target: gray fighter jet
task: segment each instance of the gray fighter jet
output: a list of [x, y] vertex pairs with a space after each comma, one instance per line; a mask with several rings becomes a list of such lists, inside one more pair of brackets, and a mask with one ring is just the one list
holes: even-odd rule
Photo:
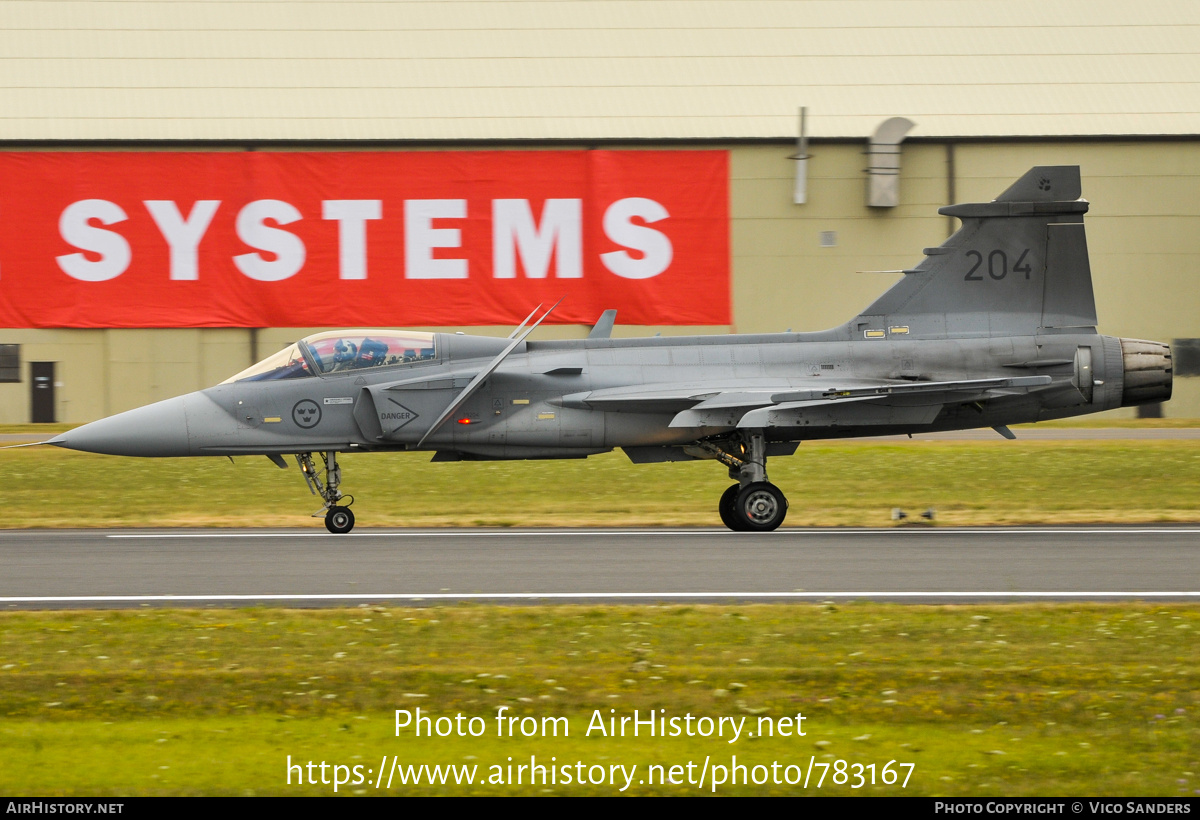
[[1008, 426], [1167, 400], [1172, 390], [1172, 353], [1165, 344], [1097, 335], [1078, 167], [1035, 167], [992, 202], [946, 206], [938, 212], [961, 219], [961, 227], [858, 316], [833, 329], [811, 333], [610, 339], [616, 311], [606, 311], [585, 340], [526, 341], [546, 315], [535, 310], [508, 339], [398, 330], [343, 330], [313, 334], [216, 386], [84, 425], [48, 442], [76, 450], [131, 456], [265, 455], [283, 469], [293, 455], [311, 490], [323, 499], [326, 527], [345, 534], [355, 525], [336, 455], [356, 451], [426, 450], [435, 461], [578, 458], [622, 448], [635, 464], [709, 458], [726, 467], [734, 481], [717, 502], [720, 519], [734, 531], [771, 531], [783, 522], [788, 504], [782, 491], [767, 479], [767, 457], [791, 455], [801, 440], [903, 434], [990, 427], [1012, 439]]

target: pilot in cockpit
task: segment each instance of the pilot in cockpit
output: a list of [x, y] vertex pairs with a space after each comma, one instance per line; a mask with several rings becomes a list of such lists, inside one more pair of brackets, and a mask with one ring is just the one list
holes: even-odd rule
[[350, 342], [339, 338], [334, 347], [334, 363], [331, 369], [333, 372], [352, 369], [354, 366], [358, 350], [357, 346], [352, 342]]

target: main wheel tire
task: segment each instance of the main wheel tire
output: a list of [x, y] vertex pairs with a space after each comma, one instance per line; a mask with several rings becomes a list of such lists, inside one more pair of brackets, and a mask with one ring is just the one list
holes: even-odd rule
[[736, 532], [746, 531], [746, 527], [738, 517], [736, 511], [736, 503], [740, 488], [740, 484], [733, 484], [722, 495], [719, 501], [718, 510], [722, 523], [729, 529]]
[[738, 493], [735, 505], [734, 513], [745, 530], [762, 532], [775, 530], [781, 525], [786, 515], [788, 505], [785, 496], [776, 486], [767, 482], [756, 482], [748, 485]]
[[354, 527], [355, 519], [354, 515], [350, 508], [341, 506], [333, 506], [328, 511], [325, 517], [325, 524], [330, 533], [341, 534], [349, 533]]

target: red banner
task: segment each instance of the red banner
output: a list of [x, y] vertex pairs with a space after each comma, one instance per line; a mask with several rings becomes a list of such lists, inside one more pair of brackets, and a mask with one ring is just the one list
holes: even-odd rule
[[623, 324], [730, 324], [727, 154], [719, 151], [438, 152], [0, 153], [0, 327], [196, 327], [443, 326], [517, 323], [539, 304], [565, 298], [548, 322], [591, 323], [607, 308], [616, 308]]

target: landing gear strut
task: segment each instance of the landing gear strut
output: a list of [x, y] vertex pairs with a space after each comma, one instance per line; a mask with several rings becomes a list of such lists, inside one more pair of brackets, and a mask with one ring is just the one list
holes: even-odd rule
[[[350, 506], [353, 502], [353, 496], [346, 496], [339, 489], [341, 481], [341, 469], [336, 460], [337, 453], [333, 451], [319, 453], [324, 465], [325, 478], [323, 482], [314, 463], [310, 452], [295, 455], [297, 462], [312, 493], [321, 497], [325, 503], [321, 509], [314, 513], [313, 517], [324, 516], [325, 524], [329, 532], [337, 534], [349, 533], [354, 528], [355, 518]], [[348, 498], [349, 502], [343, 505], [337, 504], [344, 498]]]
[[718, 510], [722, 523], [735, 532], [758, 532], [773, 531], [781, 525], [786, 515], [788, 503], [782, 492], [766, 478], [766, 440], [761, 431], [753, 431], [741, 441], [734, 442], [732, 447], [713, 447], [713, 455], [729, 468], [729, 476], [738, 481], [723, 493], [718, 504]]

